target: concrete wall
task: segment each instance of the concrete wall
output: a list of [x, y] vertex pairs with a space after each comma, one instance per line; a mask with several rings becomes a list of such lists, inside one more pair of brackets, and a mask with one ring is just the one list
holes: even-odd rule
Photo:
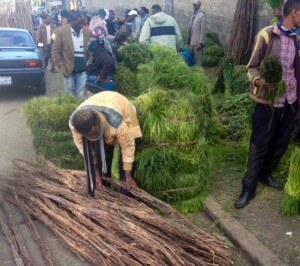
[[[235, 11], [238, 0], [202, 0], [202, 5], [201, 9], [207, 14], [207, 28], [218, 33], [222, 43], [226, 44], [231, 30]], [[159, 4], [165, 10], [165, 0], [154, 0], [156, 1], [143, 0], [86, 0], [86, 9], [89, 11], [94, 12], [100, 8], [115, 9], [116, 16], [122, 18], [126, 15], [124, 15], [126, 9], [138, 8], [142, 6], [145, 6], [150, 9], [153, 4]], [[193, 13], [193, 8], [192, 4], [194, 0], [174, 0], [174, 16], [178, 23], [180, 28], [182, 29], [186, 28]], [[263, 0], [261, 2], [259, 6], [257, 24], [257, 31], [265, 26], [270, 24], [272, 16], [272, 9], [266, 4], [262, 4]]]

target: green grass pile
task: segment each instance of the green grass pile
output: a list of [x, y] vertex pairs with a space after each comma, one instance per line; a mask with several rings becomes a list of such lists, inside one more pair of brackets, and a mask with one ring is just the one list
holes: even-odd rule
[[244, 93], [242, 94], [238, 94], [224, 99], [223, 95], [216, 97], [216, 108], [219, 118], [221, 122], [227, 129], [227, 134], [226, 138], [230, 140], [239, 140], [243, 139], [249, 127], [249, 119], [251, 119], [251, 115], [253, 104], [249, 97], [249, 93]]
[[158, 89], [153, 89], [135, 99], [134, 103], [137, 107], [139, 111], [139, 119], [141, 124], [143, 135], [143, 139], [142, 148], [136, 153], [137, 171], [137, 180], [139, 185], [145, 190], [159, 198], [172, 204], [182, 212], [186, 213], [194, 211], [200, 210], [209, 186], [210, 164], [207, 152], [208, 148], [205, 138], [205, 131], [207, 120], [205, 114], [203, 113], [199, 99], [193, 94], [186, 91], [174, 91]]
[[152, 55], [150, 50], [149, 50], [147, 45], [142, 44], [138, 43], [131, 43], [129, 44], [125, 43], [123, 47], [119, 49], [119, 51], [122, 57], [124, 63], [126, 67], [133, 71], [136, 71], [138, 66], [151, 60], [152, 59]]
[[282, 204], [282, 211], [285, 216], [287, 216], [300, 215], [300, 147], [296, 147], [292, 150], [291, 154], [290, 161], [289, 173], [287, 182], [285, 186], [285, 193]]
[[213, 67], [218, 65], [224, 56], [224, 50], [219, 40], [218, 34], [214, 32], [207, 32], [205, 36], [206, 38], [206, 42], [203, 51], [203, 66], [209, 67]]
[[219, 71], [219, 75], [212, 92], [215, 94], [219, 93], [224, 94], [228, 97], [232, 95], [234, 95], [246, 92], [249, 90], [250, 84], [249, 80], [247, 76], [247, 70], [246, 66], [242, 65], [235, 66], [232, 58], [227, 58], [222, 61], [221, 67]]
[[153, 60], [145, 64], [139, 66], [137, 75], [140, 91], [146, 93], [150, 88], [160, 87], [166, 90], [175, 90], [184, 91], [186, 90], [195, 94], [201, 101], [202, 106], [206, 105], [204, 111], [211, 116], [212, 110], [211, 88], [207, 78], [202, 68], [198, 67], [190, 68], [176, 51], [167, 47], [154, 45], [149, 48], [153, 56]]
[[120, 64], [119, 64], [117, 69], [116, 72], [116, 79], [118, 86], [118, 92], [127, 97], [130, 98], [138, 96], [140, 93], [137, 77], [136, 73], [131, 70], [122, 63]]
[[190, 69], [183, 59], [177, 52], [170, 48], [156, 45], [154, 45], [149, 48], [153, 54], [153, 60], [144, 65], [140, 65], [138, 69], [138, 78], [139, 84], [141, 91], [146, 92], [150, 88], [157, 86], [160, 86], [167, 89], [184, 89], [186, 83], [184, 78], [190, 73]]
[[33, 136], [33, 143], [38, 155], [42, 155], [51, 161], [59, 167], [74, 169], [80, 169], [84, 168], [83, 159], [79, 153], [73, 142], [73, 139], [68, 125], [69, 117], [79, 104], [78, 100], [73, 97], [65, 96], [67, 97], [48, 98], [44, 97], [40, 98], [35, 98], [29, 101], [24, 108], [25, 118], [26, 116], [26, 122], [30, 129]]

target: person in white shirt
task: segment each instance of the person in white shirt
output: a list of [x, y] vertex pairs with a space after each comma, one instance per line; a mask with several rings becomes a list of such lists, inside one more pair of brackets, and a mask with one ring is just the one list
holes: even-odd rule
[[45, 15], [43, 22], [39, 27], [37, 33], [36, 41], [40, 48], [41, 46], [43, 51], [44, 66], [46, 69], [50, 60], [51, 67], [51, 71], [56, 73], [55, 66], [55, 65], [52, 59], [51, 53], [52, 51], [52, 41], [51, 37], [55, 29], [55, 25], [52, 22], [51, 16], [47, 15], [46, 17]]

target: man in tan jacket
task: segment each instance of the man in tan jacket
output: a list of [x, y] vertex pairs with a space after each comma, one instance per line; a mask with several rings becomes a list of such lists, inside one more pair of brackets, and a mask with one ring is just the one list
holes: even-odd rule
[[83, 14], [79, 11], [74, 11], [72, 14], [72, 22], [69, 24], [61, 27], [56, 30], [54, 34], [55, 35], [54, 40], [52, 52], [52, 56], [55, 63], [61, 71], [64, 77], [64, 84], [66, 92], [71, 94], [77, 97], [82, 101], [87, 98], [87, 94], [85, 85], [87, 76], [86, 75], [86, 68], [87, 50], [88, 44], [91, 34], [89, 30], [83, 27], [84, 23], [84, 18]]
[[47, 15], [43, 18], [43, 22], [38, 28], [37, 32], [36, 43], [42, 45], [43, 56], [44, 62], [44, 67], [47, 68], [50, 59], [51, 69], [52, 72], [56, 72], [55, 69], [55, 65], [52, 59], [51, 53], [52, 49], [52, 39], [51, 37], [55, 29], [55, 25], [51, 22], [51, 16]]
[[114, 147], [115, 144], [119, 144], [121, 149], [121, 159], [120, 176], [123, 181], [126, 181], [126, 189], [137, 186], [132, 177], [132, 172], [135, 150], [135, 139], [140, 138], [142, 135], [137, 117], [135, 108], [127, 98], [117, 92], [105, 91], [94, 95], [80, 105], [73, 113], [70, 118], [69, 123], [70, 128], [73, 135], [74, 141], [81, 154], [84, 154], [88, 180], [88, 191], [91, 196], [94, 196], [96, 184], [102, 188], [102, 182], [105, 186], [105, 178], [110, 178]]
[[201, 66], [202, 64], [202, 60], [203, 50], [205, 42], [206, 17], [205, 13], [200, 10], [201, 4], [202, 3], [198, 0], [194, 1], [193, 5], [194, 13], [190, 21], [188, 32], [188, 43], [186, 44], [190, 45], [190, 48], [194, 55], [194, 60], [196, 65]]

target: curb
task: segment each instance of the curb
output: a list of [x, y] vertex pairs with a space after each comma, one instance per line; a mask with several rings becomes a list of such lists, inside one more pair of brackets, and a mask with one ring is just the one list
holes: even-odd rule
[[205, 201], [205, 205], [204, 212], [209, 218], [213, 220], [224, 234], [246, 254], [251, 262], [257, 265], [266, 265], [279, 266], [286, 265], [279, 259], [277, 255], [268, 248], [259, 242], [257, 238], [251, 233], [240, 223], [230, 215], [223, 210], [221, 205], [215, 202], [212, 198], [208, 197]]

